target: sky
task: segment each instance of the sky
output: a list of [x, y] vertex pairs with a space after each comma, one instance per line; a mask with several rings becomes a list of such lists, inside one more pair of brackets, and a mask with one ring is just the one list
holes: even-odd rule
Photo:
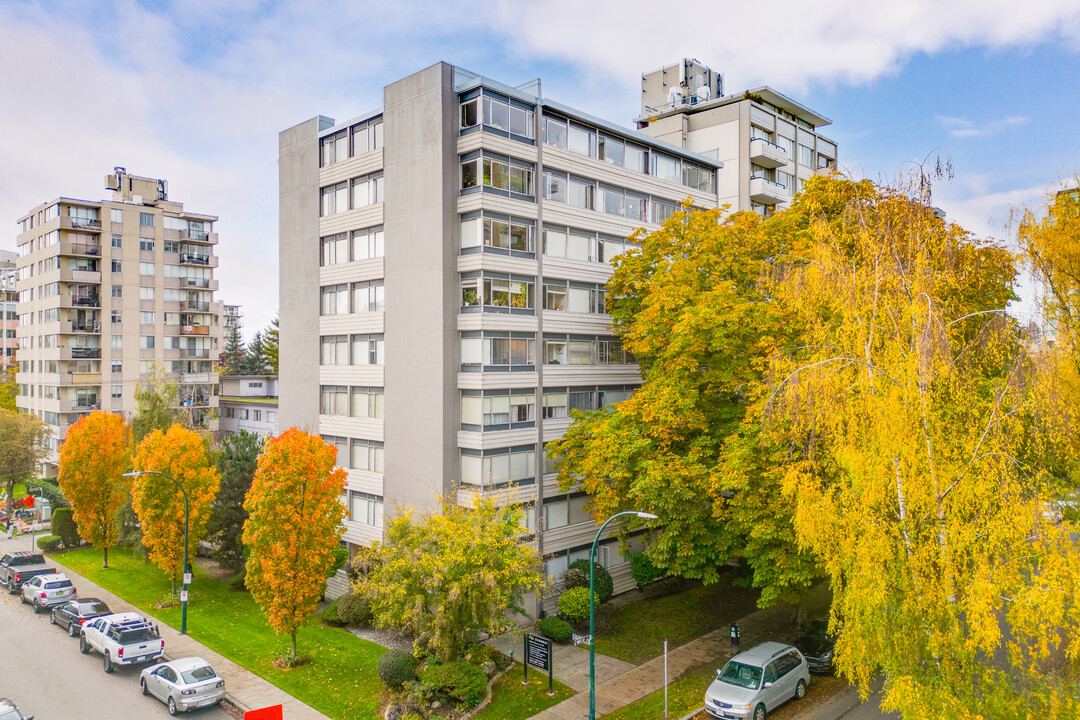
[[633, 0], [352, 1], [236, 0], [23, 2], [0, 0], [0, 222], [0, 249], [15, 249], [16, 220], [31, 207], [62, 195], [91, 200], [105, 198], [104, 177], [118, 165], [137, 175], [168, 179], [170, 196], [192, 211], [218, 215], [220, 301], [241, 305], [247, 337], [271, 322], [278, 309], [277, 134], [318, 114], [343, 121], [382, 106], [382, 87], [441, 60], [515, 86], [539, 76], [546, 97], [629, 127], [639, 111], [641, 74], [689, 56], [724, 74], [728, 95], [766, 84], [832, 120], [821, 132], [838, 143], [841, 169], [857, 177], [895, 183], [944, 161], [952, 175], [934, 185], [934, 204], [975, 235], [1011, 241], [1014, 213], [1044, 207], [1048, 194], [1080, 173], [1080, 4], [1074, 0], [905, 0], [889, 3], [841, 0], [772, 3], [690, 2], [670, 6]]

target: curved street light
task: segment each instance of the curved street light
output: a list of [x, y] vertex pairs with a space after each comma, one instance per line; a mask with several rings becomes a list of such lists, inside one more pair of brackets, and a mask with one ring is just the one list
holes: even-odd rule
[[633, 515], [642, 519], [655, 519], [659, 516], [654, 514], [640, 511], [622, 511], [608, 518], [600, 527], [593, 541], [590, 556], [590, 624], [589, 628], [590, 640], [589, 644], [590, 654], [590, 701], [589, 720], [595, 720], [595, 647], [594, 626], [595, 604], [594, 587], [595, 559], [597, 544], [605, 527], [613, 520], [622, 516]]
[[163, 472], [150, 470], [146, 471], [135, 471], [124, 473], [122, 477], [129, 477], [133, 478], [145, 474], [156, 474], [169, 479], [181, 490], [185, 505], [184, 552], [182, 571], [181, 575], [182, 585], [181, 603], [182, 607], [182, 619], [180, 632], [181, 636], [186, 634], [187, 609], [187, 583], [185, 582], [188, 571], [189, 508], [188, 496], [185, 489], [175, 478]]

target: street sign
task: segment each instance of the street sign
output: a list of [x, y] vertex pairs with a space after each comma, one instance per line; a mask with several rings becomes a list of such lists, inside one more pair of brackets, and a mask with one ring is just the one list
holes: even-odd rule
[[532, 635], [526, 635], [525, 659], [526, 663], [543, 670], [549, 670], [551, 666], [551, 642], [549, 639]]
[[592, 635], [580, 635], [576, 633], [572, 633], [572, 639], [575, 646], [584, 645], [588, 646], [592, 645]]
[[192, 573], [184, 573], [183, 578], [183, 585], [190, 585], [192, 582]]
[[181, 590], [180, 594], [180, 598], [181, 602], [187, 602], [188, 600], [188, 591], [184, 590]]

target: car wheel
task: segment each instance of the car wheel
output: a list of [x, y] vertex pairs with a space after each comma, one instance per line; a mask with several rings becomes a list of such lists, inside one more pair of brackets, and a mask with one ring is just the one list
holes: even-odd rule
[[74, 622], [70, 622], [68, 627], [68, 631], [69, 637], [74, 638], [76, 634], [76, 626]]
[[42, 609], [42, 606], [36, 601], [33, 602], [33, 607], [35, 614], [39, 614]]
[[168, 710], [171, 716], [175, 716], [178, 711], [175, 700], [174, 698], [170, 697], [168, 704]]
[[108, 653], [106, 652], [103, 658], [103, 664], [104, 670], [107, 674], [111, 674], [114, 670], [114, 666]]
[[52, 625], [56, 625], [56, 619], [55, 612], [50, 612], [50, 622]]
[[85, 638], [86, 637], [80, 637], [80, 652], [83, 654], [89, 654], [90, 647]]
[[806, 693], [806, 684], [804, 680], [799, 680], [796, 687], [794, 696], [796, 700], [801, 700], [805, 697]]
[[765, 706], [763, 704], [759, 704], [755, 709], [753, 720], [765, 720], [767, 714]]
[[141, 691], [144, 696], [148, 696], [150, 694], [146, 683], [145, 679], [141, 679], [140, 682], [141, 687]]

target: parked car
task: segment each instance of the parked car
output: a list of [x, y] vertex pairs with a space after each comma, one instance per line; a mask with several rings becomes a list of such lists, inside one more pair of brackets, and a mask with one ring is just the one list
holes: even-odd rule
[[811, 680], [806, 661], [797, 648], [776, 642], [765, 642], [735, 656], [721, 669], [705, 694], [705, 709], [709, 715], [719, 718], [764, 720], [767, 714], [789, 699], [802, 699]]
[[809, 623], [804, 633], [794, 644], [805, 657], [810, 673], [831, 673], [833, 664], [833, 654], [835, 646], [835, 638], [828, 633], [828, 618], [818, 618]]
[[5, 698], [0, 698], [0, 720], [33, 720], [33, 716], [23, 716], [14, 702]]
[[80, 651], [84, 654], [88, 654], [92, 648], [103, 654], [103, 666], [106, 673], [112, 673], [117, 665], [127, 665], [158, 660], [164, 652], [164, 642], [160, 637], [157, 627], [134, 612], [124, 612], [98, 617], [84, 623], [80, 640]]
[[219, 703], [225, 697], [225, 682], [202, 657], [188, 657], [154, 665], [143, 669], [140, 674], [140, 684], [143, 695], [151, 695], [163, 701], [167, 705], [171, 715]]
[[70, 637], [75, 637], [81, 634], [81, 627], [84, 622], [97, 617], [111, 614], [109, 607], [102, 601], [96, 598], [78, 598], [55, 607], [51, 610], [50, 619], [51, 623], [66, 628]]
[[76, 598], [76, 588], [67, 576], [61, 573], [53, 573], [33, 577], [22, 585], [22, 602], [32, 604], [36, 613], [43, 609], [68, 602]]
[[0, 559], [0, 583], [6, 587], [9, 593], [13, 595], [21, 589], [22, 584], [31, 578], [43, 574], [55, 573], [55, 569], [47, 564], [42, 554], [23, 551], [4, 554]]

